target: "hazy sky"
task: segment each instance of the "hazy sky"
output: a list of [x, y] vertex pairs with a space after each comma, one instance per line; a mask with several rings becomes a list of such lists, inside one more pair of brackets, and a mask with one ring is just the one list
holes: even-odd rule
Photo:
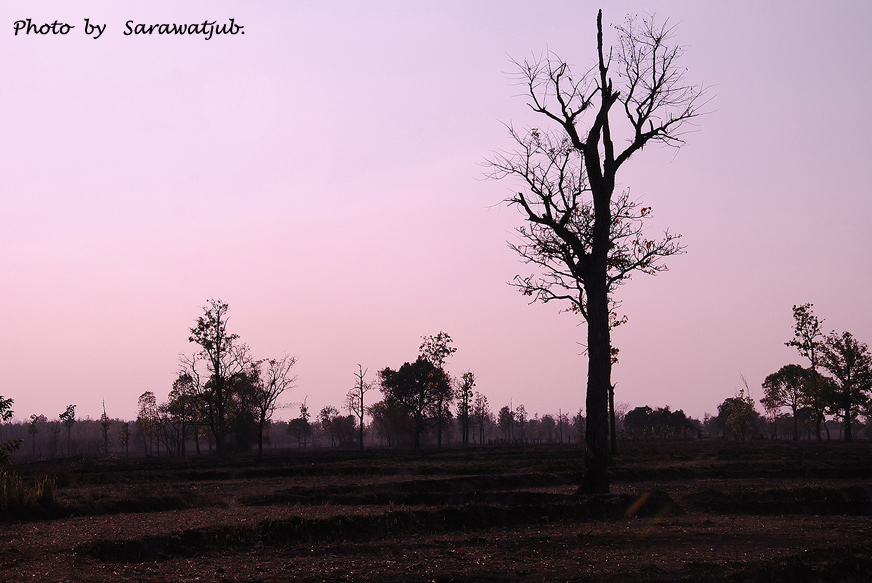
[[[230, 303], [230, 326], [258, 357], [297, 355], [298, 386], [284, 401], [341, 407], [359, 363], [370, 372], [415, 359], [423, 335], [450, 334], [458, 351], [446, 364], [452, 375], [473, 370], [494, 411], [511, 400], [533, 413], [575, 412], [585, 403], [584, 325], [557, 305], [532, 305], [505, 282], [528, 270], [506, 245], [521, 215], [499, 204], [516, 185], [485, 180], [484, 158], [511, 145], [503, 124], [538, 125], [511, 79], [511, 61], [552, 50], [581, 69], [595, 57], [595, 2], [390, 2], [3, 0], [0, 17], [0, 394], [14, 398], [16, 419], [42, 412], [52, 419], [74, 402], [79, 416], [99, 417], [103, 398], [110, 417], [134, 418], [139, 394], [152, 390], [163, 401], [178, 372], [178, 354], [193, 352], [187, 334], [210, 297]], [[652, 234], [667, 228], [682, 234], [687, 253], [669, 260], [670, 271], [657, 277], [637, 276], [619, 291], [629, 322], [613, 334], [622, 356], [613, 373], [619, 403], [680, 408], [698, 418], [738, 391], [743, 374], [759, 399], [763, 377], [789, 362], [805, 363], [783, 343], [792, 337], [792, 305], [811, 301], [826, 330], [849, 330], [862, 341], [872, 343], [869, 174], [872, 78], [872, 3], [866, 2], [608, 2], [603, 21], [620, 24], [626, 14], [654, 12], [676, 24], [689, 80], [710, 86], [711, 103], [681, 151], [652, 147], [633, 157], [618, 179], [654, 211]], [[125, 23], [228, 21], [233, 17], [246, 34], [212, 37], [124, 36]], [[77, 26], [67, 35], [14, 35], [15, 20], [68, 23]], [[84, 18], [108, 26], [97, 40], [85, 35]], [[297, 416], [295, 405], [279, 416]]]

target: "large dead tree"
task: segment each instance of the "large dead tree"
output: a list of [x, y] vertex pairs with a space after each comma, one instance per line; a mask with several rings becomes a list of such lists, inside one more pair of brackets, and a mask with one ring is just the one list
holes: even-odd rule
[[649, 239], [642, 228], [652, 209], [641, 205], [625, 190], [615, 195], [616, 173], [634, 154], [653, 142], [680, 147], [687, 122], [697, 117], [704, 103], [702, 86], [688, 85], [678, 61], [683, 49], [670, 43], [673, 29], [668, 23], [657, 27], [652, 18], [629, 18], [617, 28], [618, 45], [610, 49], [603, 46], [602, 11], [597, 16], [597, 63], [577, 77], [567, 63], [551, 53], [543, 59], [516, 62], [532, 110], [545, 118], [548, 129], [534, 128], [521, 132], [509, 126], [510, 133], [518, 147], [513, 153], [499, 154], [489, 161], [495, 178], [515, 177], [523, 187], [505, 201], [520, 210], [527, 223], [517, 228], [519, 241], [511, 245], [527, 263], [538, 268], [538, 274], [517, 277], [514, 282], [521, 292], [541, 302], [563, 300], [586, 320], [588, 365], [585, 473], [580, 491], [587, 493], [608, 492], [608, 403], [612, 360], [611, 329], [618, 321], [613, 291], [636, 271], [653, 274], [666, 269], [661, 259], [681, 251], [679, 235], [666, 232], [660, 239]]

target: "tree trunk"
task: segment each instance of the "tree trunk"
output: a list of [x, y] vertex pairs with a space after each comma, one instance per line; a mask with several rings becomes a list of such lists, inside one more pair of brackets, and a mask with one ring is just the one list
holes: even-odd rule
[[443, 413], [443, 400], [441, 396], [438, 402], [437, 431], [437, 449], [441, 449], [442, 437]]
[[846, 410], [846, 413], [844, 427], [844, 442], [852, 442], [853, 440], [852, 431], [852, 427], [850, 415]]
[[612, 456], [617, 455], [616, 429], [616, 425], [614, 403], [614, 384], [609, 384], [609, 409], [610, 431], [610, 452]]
[[[609, 457], [609, 448], [608, 395], [611, 384], [610, 379], [611, 365], [608, 299], [606, 282], [604, 277], [599, 281], [592, 281], [586, 287], [588, 303], [588, 373], [586, 403], [587, 408], [585, 469], [579, 493], [590, 494], [609, 493], [608, 471]], [[605, 274], [604, 265], [601, 273]]]

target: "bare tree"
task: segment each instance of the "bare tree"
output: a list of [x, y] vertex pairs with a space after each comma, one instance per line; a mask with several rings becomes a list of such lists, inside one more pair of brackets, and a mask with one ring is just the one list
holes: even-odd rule
[[265, 429], [271, 420], [277, 406], [278, 400], [282, 394], [293, 387], [298, 377], [291, 375], [291, 370], [296, 363], [296, 358], [285, 354], [281, 359], [272, 359], [257, 363], [258, 373], [252, 401], [253, 408], [255, 413], [258, 431], [258, 457], [262, 458], [264, 434]]
[[370, 391], [373, 387], [371, 383], [365, 382], [364, 378], [369, 369], [363, 370], [359, 363], [359, 372], [355, 373], [356, 381], [355, 385], [348, 392], [347, 397], [347, 401], [349, 409], [358, 419], [359, 425], [359, 446], [362, 451], [364, 448], [364, 417], [366, 413], [366, 408], [364, 402], [365, 394]]
[[[611, 329], [618, 321], [613, 292], [637, 270], [651, 275], [666, 269], [661, 259], [682, 251], [678, 236], [667, 232], [659, 239], [648, 239], [642, 226], [652, 210], [631, 198], [628, 189], [615, 195], [616, 173], [631, 157], [651, 142], [680, 147], [687, 123], [699, 115], [704, 89], [686, 83], [683, 69], [678, 63], [683, 48], [670, 43], [674, 28], [667, 23], [658, 27], [651, 18], [628, 18], [623, 26], [616, 27], [620, 44], [612, 49], [604, 48], [601, 10], [597, 18], [597, 63], [577, 77], [567, 63], [552, 53], [542, 59], [516, 63], [533, 111], [542, 115], [555, 130], [530, 129], [523, 132], [508, 128], [518, 148], [513, 154], [497, 154], [490, 162], [493, 178], [515, 177], [523, 187], [505, 201], [518, 208], [528, 224], [518, 227], [519, 242], [509, 245], [541, 273], [516, 277], [514, 284], [524, 294], [542, 302], [560, 300], [568, 302], [570, 310], [581, 314], [587, 324], [588, 373], [585, 472], [579, 492], [593, 493], [608, 492], [609, 427], [608, 406], [612, 361]], [[615, 146], [614, 136], [623, 132], [629, 135], [624, 149]]]

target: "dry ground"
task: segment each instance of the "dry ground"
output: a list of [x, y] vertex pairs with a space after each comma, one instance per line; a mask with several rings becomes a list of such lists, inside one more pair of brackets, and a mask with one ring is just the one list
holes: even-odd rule
[[25, 474], [56, 473], [62, 486], [59, 507], [5, 517], [0, 524], [0, 581], [23, 581], [382, 581], [864, 581], [872, 579], [872, 449], [869, 444], [786, 444], [662, 443], [625, 444], [614, 468], [614, 484], [610, 496], [575, 497], [579, 450], [572, 447], [543, 446], [512, 449], [451, 450], [414, 455], [407, 452], [329, 452], [276, 454], [259, 464], [252, 460], [85, 460], [15, 466]]

